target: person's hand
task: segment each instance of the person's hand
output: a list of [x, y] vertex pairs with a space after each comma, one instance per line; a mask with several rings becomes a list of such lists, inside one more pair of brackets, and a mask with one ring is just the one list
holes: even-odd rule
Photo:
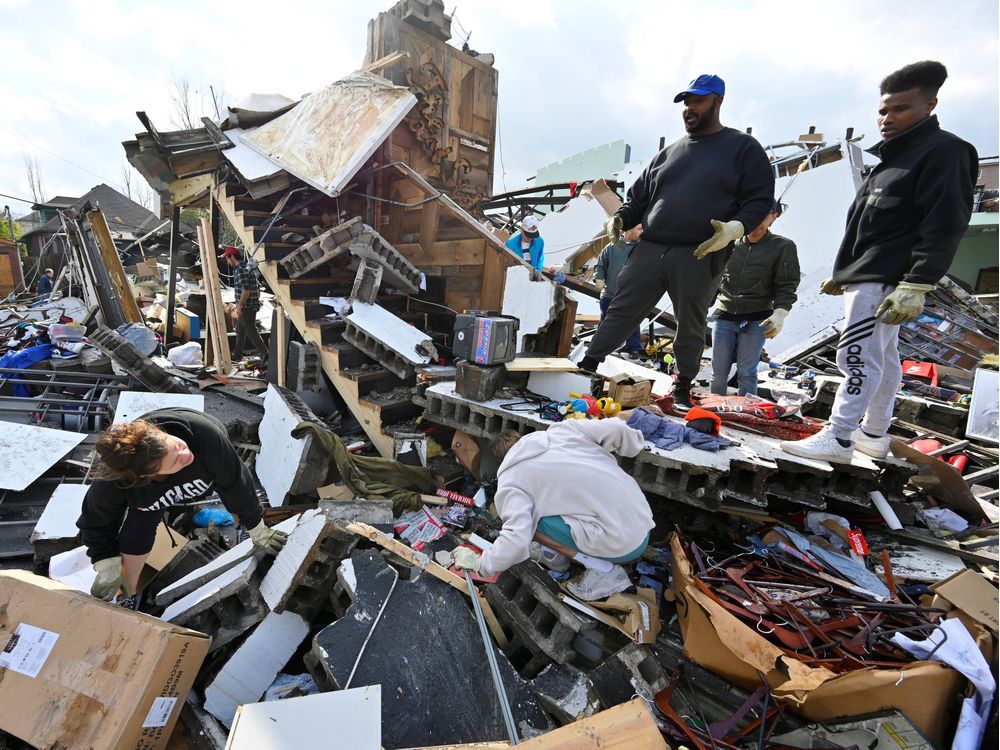
[[608, 219], [605, 223], [605, 231], [609, 240], [617, 247], [623, 247], [621, 236], [623, 228], [623, 222], [622, 217], [616, 214]]
[[234, 320], [239, 318], [242, 314], [243, 310], [241, 306], [236, 306], [232, 312], [232, 316]]
[[744, 236], [745, 230], [741, 222], [734, 220], [726, 222], [710, 220], [715, 233], [707, 240], [701, 243], [695, 250], [694, 255], [699, 260], [712, 253], [725, 248], [730, 244]]
[[844, 287], [837, 283], [831, 278], [827, 278], [822, 281], [819, 288], [821, 294], [833, 296], [839, 296], [844, 294]]
[[95, 597], [111, 602], [123, 586], [122, 560], [119, 556], [99, 560], [92, 565], [97, 574], [90, 593]]
[[598, 292], [602, 292], [605, 287], [605, 281], [600, 279], [594, 280], [594, 285]]
[[457, 568], [466, 569], [470, 570], [474, 572], [478, 572], [481, 564], [481, 555], [466, 547], [460, 546], [451, 551], [452, 564]]
[[905, 282], [900, 282], [894, 291], [887, 295], [878, 308], [875, 317], [881, 318], [881, 322], [891, 325], [897, 325], [914, 320], [922, 313], [924, 307], [926, 294], [934, 289], [934, 284], [920, 284]]
[[760, 323], [759, 325], [765, 329], [765, 338], [770, 339], [775, 338], [781, 330], [789, 311], [781, 308], [777, 308], [773, 310], [772, 315]]
[[285, 532], [269, 528], [265, 524], [263, 519], [255, 528], [247, 530], [254, 547], [264, 549], [268, 554], [276, 555], [284, 546], [287, 540], [288, 536]]

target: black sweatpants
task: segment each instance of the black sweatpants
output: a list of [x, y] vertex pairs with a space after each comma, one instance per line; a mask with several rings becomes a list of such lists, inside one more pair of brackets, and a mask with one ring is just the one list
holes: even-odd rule
[[701, 260], [694, 258], [694, 246], [668, 246], [640, 239], [619, 276], [617, 292], [589, 346], [587, 356], [599, 361], [619, 347], [658, 303], [665, 291], [669, 295], [677, 325], [677, 333], [673, 348], [679, 377], [690, 380], [697, 376], [705, 343], [707, 312], [716, 291], [729, 251], [721, 250]]
[[257, 330], [255, 321], [257, 310], [245, 309], [236, 321], [236, 343], [232, 354], [234, 358], [241, 358], [245, 341], [249, 339], [250, 345], [266, 360], [268, 355], [268, 351], [261, 336]]

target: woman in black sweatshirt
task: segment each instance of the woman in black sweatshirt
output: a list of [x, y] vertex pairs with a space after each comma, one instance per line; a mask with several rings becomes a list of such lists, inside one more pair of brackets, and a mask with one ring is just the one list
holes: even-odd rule
[[237, 516], [256, 546], [275, 554], [284, 544], [287, 535], [264, 526], [251, 473], [235, 452], [223, 425], [213, 417], [190, 409], [171, 408], [153, 411], [133, 423], [114, 425], [99, 436], [95, 447], [100, 457], [96, 470], [97, 479], [86, 493], [78, 526], [97, 574], [91, 594], [111, 601], [122, 587], [128, 597], [136, 593], [139, 575], [154, 542], [156, 529], [166, 508], [201, 498], [216, 491], [227, 509]]

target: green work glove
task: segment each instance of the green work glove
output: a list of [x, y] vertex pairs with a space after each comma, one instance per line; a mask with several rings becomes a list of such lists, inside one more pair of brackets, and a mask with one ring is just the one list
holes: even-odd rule
[[122, 561], [121, 556], [117, 556], [99, 560], [92, 565], [97, 574], [90, 593], [95, 597], [111, 602], [123, 586]]
[[894, 291], [887, 295], [878, 308], [876, 314], [876, 318], [881, 318], [881, 322], [891, 325], [897, 325], [914, 320], [922, 313], [924, 307], [926, 294], [934, 289], [935, 285], [900, 282]]
[[694, 255], [699, 260], [712, 253], [725, 248], [730, 244], [744, 236], [745, 229], [741, 222], [734, 220], [726, 222], [711, 219], [711, 224], [715, 232], [709, 239], [699, 245], [695, 250]]
[[844, 294], [844, 287], [838, 284], [833, 279], [829, 278], [823, 280], [820, 285], [820, 293], [832, 296], [839, 296]]
[[614, 215], [605, 222], [605, 231], [609, 240], [617, 247], [622, 248], [623, 244], [621, 238], [623, 227], [623, 221], [620, 215]]
[[470, 570], [474, 572], [478, 572], [481, 564], [481, 555], [466, 547], [461, 546], [452, 550], [451, 554], [453, 565], [457, 568], [462, 568]]
[[263, 549], [270, 554], [276, 555], [284, 546], [287, 540], [288, 536], [285, 532], [269, 528], [265, 524], [262, 520], [257, 526], [247, 531], [255, 547]]
[[776, 308], [770, 317], [761, 322], [759, 325], [766, 329], [765, 336], [768, 340], [776, 337], [781, 330], [786, 317], [790, 311], [780, 308]]

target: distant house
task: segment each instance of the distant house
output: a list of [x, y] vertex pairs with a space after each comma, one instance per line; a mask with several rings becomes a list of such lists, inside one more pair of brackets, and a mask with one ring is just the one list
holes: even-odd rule
[[27, 247], [29, 256], [34, 257], [56, 253], [63, 253], [68, 249], [58, 211], [69, 208], [78, 208], [89, 202], [103, 211], [114, 239], [127, 244], [143, 234], [142, 227], [148, 226], [156, 217], [154, 213], [105, 184], [99, 184], [78, 198], [59, 196], [43, 203], [34, 204], [32, 208], [40, 223], [31, 230], [27, 230], [21, 240]]

